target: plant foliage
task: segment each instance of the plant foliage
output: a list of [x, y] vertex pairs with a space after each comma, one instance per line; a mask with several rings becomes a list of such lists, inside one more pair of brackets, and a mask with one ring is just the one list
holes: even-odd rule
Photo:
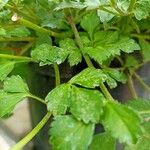
[[[20, 142], [13, 147], [12, 150], [20, 149], [36, 135], [49, 119], [51, 113], [53, 117], [49, 127], [49, 142], [54, 150], [115, 150], [117, 141], [123, 144], [126, 150], [148, 150], [150, 146], [150, 104], [149, 97], [139, 97], [134, 86], [134, 81], [137, 81], [146, 91], [150, 92], [150, 86], [144, 82], [137, 72], [138, 69], [150, 61], [150, 34], [149, 30], [150, 18], [150, 0], [53, 0], [0, 0], [0, 117], [3, 118], [13, 113], [16, 105], [26, 98], [31, 98], [45, 104], [47, 109], [47, 114], [32, 132]], [[52, 75], [51, 79], [56, 80], [56, 86], [51, 89], [43, 99], [30, 93], [30, 88], [25, 81], [28, 81], [31, 73], [27, 68], [30, 67], [33, 72], [34, 69], [30, 66], [39, 65], [40, 72], [47, 80], [50, 71]], [[123, 85], [128, 87], [131, 94], [130, 99], [125, 104], [121, 103], [122, 99], [115, 96], [113, 89]], [[64, 81], [64, 72], [68, 72], [68, 79]], [[45, 68], [49, 68], [45, 74], [42, 73]], [[19, 67], [22, 63], [29, 67]], [[51, 83], [47, 83], [46, 87], [54, 82], [51, 80]], [[124, 93], [124, 99], [126, 99], [126, 95], [130, 93]], [[101, 125], [100, 131], [95, 130]], [[38, 82], [42, 82], [41, 76]], [[44, 90], [40, 86], [38, 90]], [[122, 95], [121, 90], [118, 93]]]

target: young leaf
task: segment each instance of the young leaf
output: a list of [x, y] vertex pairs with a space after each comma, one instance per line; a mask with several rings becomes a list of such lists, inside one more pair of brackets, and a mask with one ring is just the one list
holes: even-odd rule
[[94, 130], [94, 124], [89, 124], [87, 125], [83, 123], [78, 121], [71, 116], [58, 116], [60, 117], [56, 117], [54, 121], [50, 130], [50, 136], [51, 134], [50, 142], [55, 150], [78, 150], [76, 149], [82, 150], [86, 150], [90, 144], [91, 143]]
[[108, 59], [108, 58], [113, 57], [116, 55], [120, 55], [121, 51], [125, 52], [126, 53], [130, 53], [134, 51], [135, 50], [140, 50], [140, 48], [138, 44], [132, 39], [130, 39], [127, 37], [121, 37], [120, 40], [117, 32], [97, 32], [94, 36], [94, 46], [92, 47], [84, 47], [83, 52], [86, 53], [92, 58], [96, 61], [101, 64]]
[[111, 133], [112, 137], [119, 139], [120, 142], [123, 143], [131, 144], [134, 143], [134, 144], [136, 143], [138, 138], [141, 133], [141, 129], [139, 116], [131, 109], [126, 106], [124, 106], [116, 102], [107, 102], [104, 108], [103, 124], [106, 130], [107, 130]]
[[46, 97], [47, 107], [48, 110], [52, 112], [54, 116], [64, 114], [66, 113], [67, 109], [70, 104], [70, 85], [66, 84], [61, 84], [63, 85], [58, 86], [54, 89], [51, 91], [50, 92]]
[[110, 136], [111, 135], [106, 132], [103, 133], [94, 135], [94, 137], [89, 149], [92, 150], [115, 150], [116, 144], [115, 139]]
[[66, 51], [61, 48], [49, 45], [50, 44], [43, 44], [41, 45], [36, 48], [31, 52], [31, 56], [35, 59], [39, 61], [41, 66], [44, 65], [58, 63], [56, 64], [60, 64], [65, 61], [65, 60], [67, 56], [68, 55]]
[[98, 123], [100, 119], [100, 117], [103, 111], [103, 102], [105, 99], [104, 97], [99, 91], [95, 90], [91, 90], [82, 88], [78, 88], [74, 86], [72, 87], [71, 102], [70, 107], [70, 111], [72, 114], [72, 115], [76, 117], [78, 121], [82, 120], [86, 123], [92, 122], [94, 123]]
[[83, 29], [88, 32], [89, 35], [92, 40], [94, 33], [100, 24], [100, 20], [97, 15], [96, 12], [92, 12], [90, 13], [89, 13], [82, 18], [84, 19], [82, 19], [80, 24]]
[[150, 59], [150, 43], [145, 41], [146, 40], [140, 40], [139, 43], [141, 47], [143, 58], [145, 61], [149, 61]]
[[99, 86], [100, 81], [101, 82], [103, 82], [107, 79], [107, 75], [106, 75], [99, 69], [92, 68], [88, 68], [84, 70], [72, 78], [69, 82], [73, 84], [77, 84], [88, 88], [93, 88], [97, 86]]
[[14, 93], [16, 94], [7, 93], [2, 90], [0, 90], [0, 118], [6, 115], [11, 113], [17, 103], [23, 100], [24, 97], [25, 99], [26, 95], [27, 94], [21, 93]]
[[15, 76], [11, 76], [11, 77], [6, 79], [4, 82], [4, 91], [10, 93], [28, 93], [29, 91], [29, 89], [27, 85], [19, 75]]
[[13, 69], [14, 67], [15, 62], [11, 61], [5, 61], [1, 63], [0, 64], [0, 80], [3, 81]]

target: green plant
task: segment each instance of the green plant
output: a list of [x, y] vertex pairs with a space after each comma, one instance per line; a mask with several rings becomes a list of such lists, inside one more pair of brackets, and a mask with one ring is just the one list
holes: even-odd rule
[[[150, 46], [149, 42], [150, 38], [149, 30], [150, 20], [150, 0], [92, 0], [76, 0], [72, 1], [68, 0], [64, 1], [58, 0], [2, 0], [0, 3], [0, 50], [0, 79], [2, 82], [2, 87], [0, 91], [0, 117], [2, 118], [11, 115], [15, 106], [26, 97], [32, 98], [42, 103], [47, 106], [47, 113], [38, 125], [24, 138], [11, 149], [16, 150], [20, 149], [34, 137], [46, 123], [53, 114], [53, 119], [49, 133], [50, 137], [50, 142], [54, 149], [71, 150], [84, 150], [89, 149], [94, 150], [99, 149], [104, 150], [109, 149], [115, 149], [116, 139], [125, 145], [126, 150], [132, 149], [137, 150], [147, 150], [150, 145], [150, 101], [138, 97], [133, 82], [133, 77], [137, 79], [145, 89], [150, 92], [150, 88], [141, 78], [136, 71], [150, 60]], [[49, 65], [54, 67], [56, 83], [56, 87], [48, 93], [45, 99], [40, 98], [30, 93], [28, 86], [19, 75], [13, 75], [13, 70], [19, 63], [39, 63], [40, 66]], [[73, 77], [66, 83], [61, 84], [59, 70], [59, 65], [67, 60], [71, 67], [84, 62], [88, 65], [82, 71]], [[109, 91], [117, 87], [118, 82], [128, 85], [131, 93], [132, 97], [127, 103], [123, 104], [114, 99], [111, 95]], [[94, 134], [94, 129], [97, 124], [103, 125], [104, 129], [103, 133]]]

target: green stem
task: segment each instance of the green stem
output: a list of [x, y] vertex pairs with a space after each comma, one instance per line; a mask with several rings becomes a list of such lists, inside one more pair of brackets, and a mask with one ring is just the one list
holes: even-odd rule
[[[76, 41], [82, 53], [83, 46], [82, 42], [77, 29], [73, 21], [72, 17], [67, 17], [68, 21], [69, 22], [75, 36]], [[83, 56], [86, 62], [89, 67], [94, 67], [90, 59], [87, 55], [83, 54]]]
[[55, 78], [56, 82], [55, 80], [56, 84], [55, 82], [56, 86], [60, 85], [60, 77], [59, 68], [57, 64], [56, 63], [52, 66], [54, 66], [55, 76]]
[[136, 22], [133, 20], [134, 19], [130, 17], [131, 24], [135, 29], [138, 34], [140, 34], [140, 29]]
[[13, 150], [19, 150], [25, 146], [30, 140], [31, 142], [31, 140], [43, 127], [47, 122], [49, 119], [51, 115], [50, 111], [49, 113], [48, 111], [47, 113], [35, 128], [28, 134], [20, 141], [10, 149]]
[[140, 77], [136, 72], [133, 72], [133, 74], [139, 83], [149, 92], [150, 92], [150, 88]]
[[37, 25], [25, 19], [21, 18], [18, 20], [19, 23], [25, 26], [35, 30], [42, 33], [46, 33], [52, 36], [57, 36], [55, 37], [59, 36], [59, 34], [54, 32], [50, 30], [48, 30]]
[[114, 8], [120, 15], [125, 16], [127, 15], [119, 8], [118, 7], [115, 0], [110, 0], [111, 3], [113, 8]]
[[[74, 33], [76, 41], [81, 51], [82, 48], [83, 50], [83, 45], [77, 29], [73, 21], [72, 17], [67, 17], [68, 20]], [[103, 83], [101, 81], [100, 86], [100, 87], [103, 93], [108, 100], [113, 100], [113, 97], [112, 97], [107, 89]], [[88, 55], [84, 55], [83, 53], [83, 56], [89, 68], [90, 67], [94, 67], [94, 66], [91, 61]]]
[[29, 41], [35, 41], [35, 38], [33, 37], [0, 37], [0, 42], [7, 42], [11, 41], [16, 42]]
[[131, 75], [129, 73], [128, 75], [128, 86], [131, 94], [133, 98], [137, 98], [138, 97], [135, 89], [134, 86]]
[[150, 35], [146, 34], [145, 35], [143, 34], [144, 35], [140, 34], [131, 34], [131, 37], [135, 37], [141, 39], [145, 39], [150, 40]]
[[108, 100], [113, 100], [113, 98], [107, 89], [105, 85], [101, 82], [100, 81], [100, 85], [99, 85], [101, 89], [101, 90], [105, 96]]
[[22, 55], [26, 53], [32, 46], [34, 43], [35, 42], [30, 42], [24, 46], [20, 53], [20, 55]]
[[32, 98], [46, 105], [47, 104], [44, 100], [39, 97], [36, 96], [29, 93], [28, 97]]
[[0, 58], [11, 59], [20, 60], [24, 60], [28, 62], [37, 62], [35, 60], [29, 57], [22, 56], [10, 55], [4, 54], [0, 54]]

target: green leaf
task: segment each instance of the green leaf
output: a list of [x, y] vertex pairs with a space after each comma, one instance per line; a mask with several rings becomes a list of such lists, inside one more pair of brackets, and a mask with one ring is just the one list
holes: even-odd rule
[[101, 64], [108, 59], [108, 58], [113, 57], [117, 55], [120, 55], [121, 51], [122, 51], [126, 53], [130, 53], [134, 51], [135, 50], [140, 50], [140, 48], [138, 44], [132, 39], [130, 39], [127, 37], [120, 37], [120, 40], [117, 32], [108, 32], [102, 31], [104, 32], [97, 32], [94, 36], [94, 43], [93, 47], [84, 47], [82, 52], [87, 54], [96, 61]]
[[0, 0], [0, 10], [7, 4], [9, 0]]
[[82, 61], [82, 57], [81, 53], [79, 49], [76, 45], [74, 40], [72, 39], [67, 38], [65, 39], [60, 41], [59, 43], [60, 47], [67, 51], [67, 52], [69, 56], [68, 57], [68, 61], [70, 65], [71, 66], [72, 66], [76, 65]]
[[150, 100], [147, 100], [142, 98], [138, 98], [136, 99], [131, 99], [131, 100], [127, 102], [127, 105], [131, 107], [138, 112], [139, 112], [140, 115], [145, 118], [149, 118], [150, 114]]
[[0, 65], [0, 80], [3, 81], [13, 69], [14, 67], [15, 62], [11, 61], [3, 61], [5, 62], [1, 62]]
[[97, 13], [99, 17], [101, 22], [105, 23], [110, 21], [115, 15], [108, 12], [102, 10], [98, 10]]
[[139, 137], [138, 141], [135, 145], [131, 144], [132, 145], [127, 145], [125, 148], [125, 150], [147, 150], [148, 148], [149, 146], [150, 148], [150, 122], [145, 122], [143, 126], [144, 126], [145, 132], [141, 137]]
[[58, 116], [60, 117], [56, 117], [54, 121], [50, 130], [50, 136], [51, 134], [50, 142], [55, 150], [86, 150], [90, 144], [91, 143], [94, 130], [94, 124], [89, 124], [87, 125], [83, 123], [78, 121], [72, 117], [70, 116]]
[[132, 99], [127, 102], [127, 105], [140, 112], [143, 111], [150, 111], [150, 100], [147, 100], [142, 98], [138, 98], [136, 99]]
[[100, 24], [100, 20], [97, 15], [96, 12], [92, 12], [87, 14], [86, 14], [81, 21], [81, 23], [80, 24], [83, 29], [88, 32], [89, 35], [92, 40], [94, 33]]
[[12, 93], [14, 94], [7, 93], [2, 90], [0, 90], [0, 117], [2, 117], [8, 114], [12, 113], [13, 110], [16, 104], [21, 101], [26, 97], [26, 94], [22, 93], [14, 93], [16, 94]]
[[139, 1], [135, 3], [134, 9], [133, 12], [136, 18], [136, 19], [141, 20], [141, 19], [145, 19], [149, 16], [150, 10], [150, 1], [148, 0], [139, 0]]
[[134, 68], [135, 67], [139, 64], [137, 59], [133, 56], [132, 55], [128, 55], [126, 59], [125, 66], [129, 68]]
[[88, 88], [93, 88], [99, 86], [100, 81], [101, 82], [103, 82], [107, 79], [107, 75], [106, 75], [99, 69], [92, 68], [89, 68], [85, 69], [81, 72], [72, 78], [69, 82], [73, 84], [77, 84]]
[[30, 32], [26, 27], [22, 26], [20, 27], [18, 27], [11, 30], [7, 32], [7, 36], [21, 37], [26, 37], [30, 35]]
[[29, 91], [29, 89], [27, 85], [19, 75], [15, 76], [14, 75], [12, 76], [11, 77], [6, 79], [4, 82], [4, 90], [5, 92], [14, 93], [28, 93]]
[[81, 9], [85, 8], [85, 5], [82, 4], [84, 3], [72, 1], [64, 1], [57, 5], [56, 9], [55, 7], [55, 10], [59, 10], [67, 8], [72, 8]]
[[54, 46], [52, 46], [48, 44], [43, 44], [41, 45], [36, 48], [31, 52], [31, 56], [35, 59], [39, 61], [41, 66], [44, 65], [58, 63], [56, 64], [60, 64], [65, 61], [65, 60], [67, 56], [68, 55], [66, 51], [61, 48]]
[[139, 40], [139, 43], [141, 47], [143, 59], [146, 61], [149, 61], [150, 59], [150, 43], [145, 41], [146, 40]]
[[72, 114], [72, 115], [76, 117], [78, 121], [82, 120], [86, 123], [92, 122], [94, 123], [98, 123], [100, 121], [100, 117], [103, 111], [103, 102], [105, 99], [104, 97], [99, 91], [95, 90], [91, 90], [82, 88], [78, 88], [74, 86], [72, 87], [71, 102], [70, 107], [70, 111]]
[[131, 144], [134, 143], [134, 145], [137, 141], [137, 139], [141, 133], [141, 129], [139, 116], [131, 109], [126, 106], [120, 104], [116, 102], [107, 102], [104, 108], [103, 124], [107, 132], [108, 131], [111, 133], [112, 137], [119, 139], [120, 142], [123, 143]]
[[115, 139], [110, 136], [111, 135], [106, 132], [103, 133], [94, 135], [94, 137], [89, 149], [92, 150], [115, 150], [116, 144]]
[[67, 109], [70, 104], [70, 92], [71, 88], [70, 90], [70, 85], [66, 84], [61, 84], [63, 85], [58, 86], [51, 91], [50, 92], [46, 97], [47, 107], [48, 110], [52, 112], [54, 116], [64, 114], [66, 113]]
[[108, 69], [110, 68], [106, 69], [103, 69], [103, 72], [107, 74], [111, 77], [117, 81], [122, 83], [125, 84], [127, 80], [127, 79], [126, 75], [122, 72], [118, 70], [114, 69]]
[[36, 47], [40, 46], [41, 44], [46, 43], [50, 45], [52, 45], [52, 41], [51, 37], [47, 34], [43, 33], [38, 33], [40, 32], [36, 33], [38, 37], [37, 38], [36, 43]]
[[71, 66], [72, 66], [76, 65], [82, 61], [82, 56], [79, 50], [75, 50], [77, 51], [73, 51], [69, 54], [68, 61], [70, 65]]
[[6, 34], [6, 30], [0, 27], [0, 36], [5, 36]]

